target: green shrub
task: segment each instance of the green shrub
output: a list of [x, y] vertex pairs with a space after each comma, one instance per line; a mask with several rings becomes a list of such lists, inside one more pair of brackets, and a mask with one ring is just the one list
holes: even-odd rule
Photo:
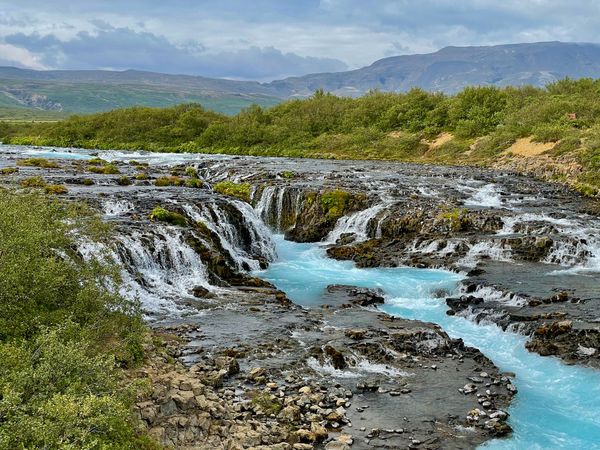
[[88, 171], [99, 174], [119, 174], [120, 172], [117, 166], [112, 164], [107, 164], [103, 166], [100, 166], [92, 165], [88, 167]]
[[190, 178], [185, 181], [185, 185], [188, 187], [195, 188], [200, 188], [203, 186], [203, 182], [200, 179], [196, 178]]
[[295, 176], [294, 172], [290, 171], [284, 171], [280, 173], [279, 172], [279, 177], [280, 176], [285, 179], [291, 179], [295, 178]]
[[68, 193], [68, 189], [63, 185], [56, 184], [52, 184], [50, 185], [46, 185], [44, 188], [45, 193], [48, 194], [58, 195], [59, 194], [64, 194]]
[[35, 177], [31, 177], [21, 180], [20, 185], [26, 188], [42, 188], [46, 186], [47, 184], [43, 177], [39, 176], [33, 176]]
[[123, 186], [127, 186], [131, 185], [131, 180], [126, 176], [120, 176], [117, 182], [118, 185]]
[[144, 443], [136, 433], [134, 421], [130, 413], [131, 398], [119, 387], [114, 357], [107, 353], [97, 353], [90, 343], [85, 331], [68, 320], [62, 324], [52, 328], [41, 330], [40, 334], [29, 342], [17, 343], [0, 343], [0, 418], [0, 448], [133, 448]]
[[75, 237], [101, 241], [107, 233], [106, 227], [84, 206], [76, 204], [65, 204], [36, 193], [20, 194], [4, 192], [0, 199], [0, 231], [2, 235], [0, 242], [0, 340], [12, 337], [31, 336], [42, 326], [60, 323], [69, 317], [77, 323], [92, 324], [100, 330], [104, 325], [111, 329], [120, 320], [136, 312], [135, 305], [116, 294], [109, 288], [119, 283], [118, 271], [109, 265], [93, 260], [83, 261], [72, 242]]
[[57, 168], [61, 167], [54, 161], [51, 161], [44, 158], [28, 158], [21, 160], [17, 161], [17, 165], [24, 166], [28, 166], [44, 168]]
[[8, 175], [18, 173], [18, 168], [14, 167], [8, 167], [0, 169], [0, 175]]
[[325, 215], [325, 220], [329, 222], [334, 222], [344, 215], [350, 204], [352, 197], [351, 193], [341, 190], [334, 190], [322, 194], [320, 198], [321, 206]]
[[95, 184], [93, 180], [89, 178], [87, 178], [83, 180], [83, 184], [86, 186], [90, 186]]
[[251, 185], [248, 183], [236, 183], [229, 181], [224, 181], [217, 183], [213, 186], [213, 190], [221, 194], [239, 199], [246, 202], [250, 202]]
[[177, 176], [164, 176], [156, 179], [154, 184], [158, 187], [175, 186], [180, 186], [184, 185], [184, 180], [181, 178]]
[[150, 219], [165, 222], [173, 225], [182, 226], [187, 226], [187, 219], [183, 215], [176, 212], [171, 212], [164, 208], [160, 207], [155, 207], [150, 215]]
[[96, 157], [87, 161], [88, 164], [93, 165], [103, 165], [101, 166], [108, 164], [108, 162], [98, 157]]
[[147, 180], [149, 177], [147, 173], [142, 173], [144, 172], [136, 174], [135, 179], [138, 180]]
[[190, 166], [185, 169], [185, 174], [190, 177], [195, 178], [198, 176], [197, 171], [194, 167]]

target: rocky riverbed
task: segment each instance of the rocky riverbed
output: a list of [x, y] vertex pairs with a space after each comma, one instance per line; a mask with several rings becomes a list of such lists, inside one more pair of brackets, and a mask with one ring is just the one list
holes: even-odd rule
[[[471, 448], [491, 437], [510, 433], [505, 412], [515, 391], [510, 374], [503, 374], [478, 350], [468, 347], [433, 324], [390, 317], [376, 310], [385, 294], [331, 282], [319, 303], [307, 309], [294, 304], [272, 285], [250, 275], [275, 259], [272, 230], [298, 242], [322, 242], [331, 258], [354, 261], [359, 267], [407, 266], [448, 269], [464, 274], [460, 293], [436, 292], [449, 306], [448, 314], [462, 315], [474, 321], [489, 322], [531, 336], [526, 348], [542, 355], [555, 355], [567, 362], [598, 367], [600, 363], [600, 322], [598, 310], [600, 258], [598, 205], [558, 185], [539, 182], [513, 174], [479, 169], [364, 162], [318, 161], [190, 155], [168, 155], [54, 150], [0, 146], [0, 182], [11, 187], [35, 179], [69, 199], [87, 201], [116, 229], [115, 243], [82, 245], [82, 254], [108, 248], [124, 270], [124, 294], [140, 297], [148, 320], [168, 344], [148, 349], [155, 356], [142, 371], [152, 382], [151, 392], [137, 403], [139, 418], [159, 441], [180, 448]], [[30, 158], [46, 158], [47, 164]]]

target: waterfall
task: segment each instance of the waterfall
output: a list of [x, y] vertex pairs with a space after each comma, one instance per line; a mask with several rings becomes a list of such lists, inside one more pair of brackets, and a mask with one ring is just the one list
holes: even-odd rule
[[494, 261], [503, 261], [508, 262], [512, 261], [510, 248], [505, 248], [500, 241], [481, 241], [469, 246], [468, 252], [462, 259], [458, 261], [458, 265], [468, 268], [475, 268], [480, 260], [485, 256]]
[[117, 236], [115, 258], [121, 264], [124, 283], [121, 293], [130, 298], [139, 298], [145, 310], [157, 312], [164, 309], [173, 310], [173, 300], [187, 297], [191, 297], [190, 290], [197, 286], [201, 286], [209, 290], [215, 290], [210, 285], [206, 268], [197, 253], [187, 244], [182, 230], [167, 226], [157, 226], [150, 230], [140, 231], [136, 230], [128, 234], [122, 233]]
[[243, 219], [243, 223], [233, 223], [227, 211], [215, 201], [200, 206], [189, 203], [180, 205], [188, 216], [194, 220], [202, 222], [219, 237], [221, 246], [227, 251], [234, 262], [238, 270], [258, 270], [261, 266], [259, 259], [263, 259], [271, 262], [275, 257], [274, 245], [271, 239], [271, 234], [249, 205], [240, 201], [232, 200], [229, 204], [235, 208]]
[[295, 225], [296, 219], [302, 211], [304, 197], [302, 191], [297, 188], [293, 188], [284, 185], [280, 186], [271, 185], [264, 187], [261, 192], [257, 191], [255, 195], [260, 194], [260, 197], [254, 199], [256, 215], [261, 218], [264, 223], [278, 231], [285, 231], [291, 228]]
[[[370, 236], [368, 228], [371, 221], [376, 219], [377, 215], [389, 205], [386, 203], [379, 203], [369, 208], [352, 214], [348, 216], [341, 217], [336, 223], [335, 227], [328, 235], [324, 241], [330, 243], [334, 243], [345, 234], [353, 234], [355, 237], [355, 242], [363, 241], [376, 236]], [[380, 232], [379, 221], [376, 230]]]

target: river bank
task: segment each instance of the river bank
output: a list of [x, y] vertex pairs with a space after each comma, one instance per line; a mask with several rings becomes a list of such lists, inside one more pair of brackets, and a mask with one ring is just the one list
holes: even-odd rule
[[[469, 448], [510, 430], [503, 424], [514, 386], [511, 376], [501, 373], [485, 355], [428, 322], [391, 318], [372, 308], [390, 300], [389, 292], [357, 295], [355, 288], [339, 286], [339, 274], [331, 275], [307, 309], [289, 302], [295, 298], [254, 277], [274, 269], [282, 251], [273, 230], [296, 242], [319, 242], [323, 252], [358, 268], [412, 266], [416, 272], [451, 278], [440, 284], [400, 274], [422, 290], [410, 294], [414, 300], [449, 304], [451, 314], [482, 324], [491, 322], [524, 335], [534, 332], [529, 349], [581, 365], [598, 366], [597, 259], [597, 205], [561, 186], [533, 181], [515, 174], [479, 169], [365, 162], [324, 161], [175, 154], [77, 151], [3, 146], [0, 166], [18, 169], [1, 177], [7, 186], [41, 175], [48, 186], [65, 186], [62, 196], [91, 203], [117, 231], [113, 254], [123, 267], [125, 295], [139, 296], [148, 320], [155, 327], [169, 327], [184, 340], [176, 356], [182, 360], [178, 370], [209, 388], [213, 402], [228, 406], [210, 418], [220, 429], [197, 425], [202, 406], [179, 382], [176, 395], [195, 399], [188, 404], [159, 393], [140, 407], [140, 416], [160, 441], [180, 446], [210, 447], [251, 414], [257, 436], [240, 447], [276, 444], [274, 436], [281, 436], [281, 442], [342, 448], [345, 444], [324, 442], [351, 434], [354, 448], [392, 445], [428, 448]], [[240, 371], [219, 368], [218, 358], [235, 358]], [[31, 162], [30, 158], [47, 158], [59, 167]], [[278, 416], [289, 405], [293, 421]], [[197, 421], [179, 423], [194, 410]], [[313, 423], [327, 430], [328, 436], [315, 432]], [[235, 429], [246, 436], [247, 428]]]

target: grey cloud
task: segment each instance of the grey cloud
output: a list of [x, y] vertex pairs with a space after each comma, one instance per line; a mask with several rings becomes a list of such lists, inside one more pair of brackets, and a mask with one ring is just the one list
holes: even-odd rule
[[81, 31], [73, 39], [62, 41], [51, 35], [16, 33], [5, 37], [5, 42], [14, 46], [23, 48], [36, 55], [45, 65], [70, 69], [95, 69], [100, 67], [120, 70], [132, 68], [143, 70], [201, 75], [213, 77], [241, 78], [265, 80], [314, 72], [342, 71], [348, 67], [339, 60], [327, 58], [305, 57], [292, 53], [285, 53], [274, 47], [259, 48], [255, 46], [233, 51], [210, 52], [200, 43], [190, 40], [182, 44], [174, 44], [165, 37], [145, 31], [136, 31], [129, 28], [116, 28], [105, 22], [95, 21], [96, 32]]

